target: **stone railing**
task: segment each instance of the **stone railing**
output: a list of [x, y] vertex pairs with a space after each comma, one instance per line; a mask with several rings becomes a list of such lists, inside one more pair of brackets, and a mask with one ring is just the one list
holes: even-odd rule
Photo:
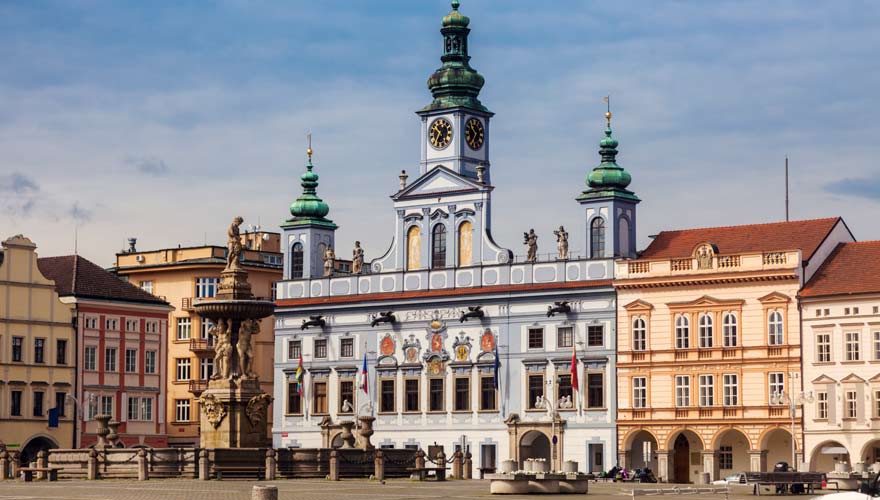
[[787, 263], [787, 256], [786, 252], [771, 252], [763, 254], [763, 265], [782, 265]]
[[692, 269], [692, 259], [689, 258], [685, 259], [675, 259], [671, 261], [671, 271], [683, 271]]

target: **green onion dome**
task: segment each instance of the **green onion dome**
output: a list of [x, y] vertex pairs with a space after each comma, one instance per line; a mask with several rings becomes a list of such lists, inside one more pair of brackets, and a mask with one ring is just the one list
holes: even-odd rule
[[587, 184], [592, 188], [597, 189], [618, 188], [625, 189], [631, 182], [631, 175], [616, 163], [618, 141], [612, 137], [612, 131], [609, 118], [609, 123], [605, 130], [605, 136], [600, 142], [600, 148], [599, 153], [602, 160], [599, 166], [589, 173], [587, 180]]
[[303, 194], [293, 202], [290, 207], [290, 213], [297, 219], [323, 219], [329, 212], [329, 205], [317, 196], [316, 192], [319, 176], [313, 172], [313, 167], [310, 154], [306, 172], [301, 175], [301, 185], [303, 189]]
[[442, 25], [444, 28], [449, 27], [456, 27], [467, 28], [470, 22], [469, 18], [458, 11], [460, 4], [459, 0], [453, 0], [451, 4], [453, 10], [446, 16], [442, 19]]

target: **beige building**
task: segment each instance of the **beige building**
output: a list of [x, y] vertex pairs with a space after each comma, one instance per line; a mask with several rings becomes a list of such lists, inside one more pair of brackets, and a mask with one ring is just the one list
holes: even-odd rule
[[800, 416], [792, 412], [787, 399], [801, 394], [799, 314], [796, 294], [838, 242], [853, 238], [840, 218], [770, 224], [661, 232], [638, 259], [617, 262], [615, 286], [618, 292], [618, 445], [620, 465], [630, 468], [650, 466], [661, 480], [679, 483], [696, 482], [704, 472], [715, 478], [732, 472], [770, 470], [777, 461], [800, 463], [802, 456]]
[[808, 396], [804, 409], [805, 448], [810, 470], [827, 472], [839, 467], [843, 469], [869, 467], [880, 462], [880, 241], [840, 244], [801, 293], [804, 347], [803, 354], [804, 385]]
[[[195, 300], [214, 297], [219, 286], [221, 273], [226, 263], [226, 247], [204, 246], [143, 251], [132, 248], [116, 256], [116, 265], [113, 271], [143, 289], [167, 301], [176, 309], [168, 316], [168, 343], [166, 425], [169, 446], [199, 446], [199, 410], [196, 399], [206, 389], [209, 377], [213, 374], [213, 338], [207, 333], [211, 327], [209, 320], [202, 321], [191, 307]], [[274, 283], [281, 279], [282, 269], [279, 234], [275, 233], [244, 233], [242, 239], [245, 249], [242, 255], [242, 267], [247, 270], [254, 295], [258, 298], [274, 299]], [[255, 368], [263, 391], [272, 394], [273, 347], [274, 318], [270, 316], [261, 321], [261, 332], [254, 338]]]
[[[3, 241], [0, 256], [0, 446], [12, 451], [20, 450], [24, 461], [32, 461], [40, 449], [72, 448], [76, 415], [75, 406], [66, 404], [67, 396], [73, 396], [75, 389], [75, 333], [72, 323], [72, 306], [61, 302], [52, 281], [41, 275], [37, 265], [36, 245], [25, 237], [18, 235]], [[59, 411], [59, 426], [49, 428], [49, 414], [52, 409]]]

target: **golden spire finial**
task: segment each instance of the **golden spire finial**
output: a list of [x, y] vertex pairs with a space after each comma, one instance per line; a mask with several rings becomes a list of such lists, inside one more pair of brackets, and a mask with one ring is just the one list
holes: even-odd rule
[[309, 162], [311, 159], [313, 152], [311, 145], [311, 132], [307, 133], [308, 145], [307, 154], [309, 158]]
[[605, 119], [606, 117], [608, 127], [610, 127], [611, 123], [612, 114], [610, 110], [610, 95], [603, 97], [603, 103], [604, 101], [607, 105], [607, 110], [605, 114]]

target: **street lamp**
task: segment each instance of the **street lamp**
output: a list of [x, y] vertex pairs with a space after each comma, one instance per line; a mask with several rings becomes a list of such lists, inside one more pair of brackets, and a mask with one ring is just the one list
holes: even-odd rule
[[814, 400], [812, 392], [806, 392], [802, 391], [795, 394], [786, 393], [784, 390], [772, 394], [770, 400], [772, 404], [779, 405], [788, 404], [790, 412], [791, 432], [791, 452], [792, 464], [796, 471], [799, 468], [796, 459], [796, 448], [795, 444], [796, 440], [795, 425], [797, 406], [803, 406], [804, 403], [812, 403]]

